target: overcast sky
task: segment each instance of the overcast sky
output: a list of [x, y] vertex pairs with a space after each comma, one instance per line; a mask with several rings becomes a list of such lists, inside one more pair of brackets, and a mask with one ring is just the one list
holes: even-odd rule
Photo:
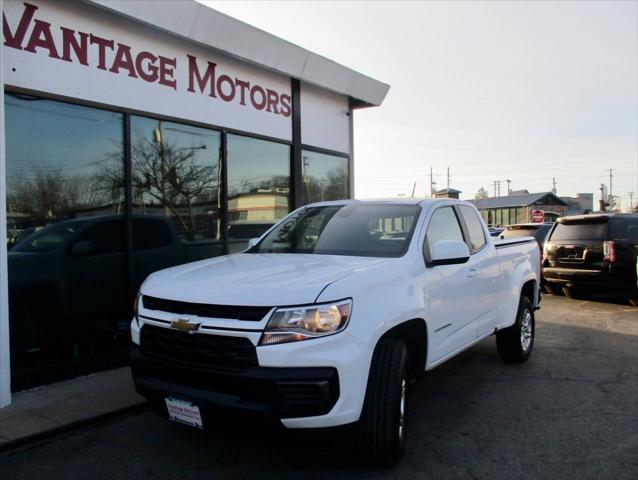
[[390, 91], [382, 106], [355, 112], [355, 196], [361, 198], [410, 194], [415, 180], [417, 197], [429, 193], [429, 169], [433, 167], [438, 189], [446, 186], [446, 167], [451, 167], [451, 187], [463, 190], [462, 198], [472, 198], [482, 185], [492, 194], [494, 180], [501, 180], [501, 194], [506, 193], [506, 179], [512, 180], [512, 190], [549, 191], [555, 176], [559, 195], [574, 195], [578, 192], [597, 192], [601, 182], [608, 183], [608, 168], [614, 168], [613, 193], [622, 196], [622, 206], [628, 205], [631, 190], [637, 202], [638, 186], [638, 1], [484, 2], [291, 2], [207, 1], [207, 5], [391, 85]]

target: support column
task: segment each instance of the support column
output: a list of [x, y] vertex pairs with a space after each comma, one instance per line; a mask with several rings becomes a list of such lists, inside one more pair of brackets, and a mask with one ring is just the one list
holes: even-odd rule
[[[9, 405], [11, 401], [10, 380], [10, 355], [9, 332], [8, 289], [7, 258], [7, 234], [6, 203], [6, 175], [5, 152], [4, 93], [3, 66], [2, 53], [0, 50], [0, 168], [0, 408]], [[0, 0], [0, 12], [3, 11], [3, 0]]]
[[300, 207], [303, 203], [303, 169], [302, 160], [301, 137], [301, 117], [300, 94], [300, 81], [296, 79], [291, 79], [292, 113], [292, 135], [291, 164], [291, 179], [293, 195], [292, 200], [292, 210]]

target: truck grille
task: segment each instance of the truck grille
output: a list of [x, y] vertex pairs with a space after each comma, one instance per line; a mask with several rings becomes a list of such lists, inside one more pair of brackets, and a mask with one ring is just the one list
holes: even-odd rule
[[164, 299], [143, 295], [142, 300], [145, 309], [181, 314], [194, 315], [202, 317], [232, 319], [248, 321], [260, 321], [270, 311], [272, 307], [257, 306], [241, 306], [219, 305], [186, 302]]
[[165, 328], [148, 325], [143, 325], [141, 332], [140, 350], [145, 355], [167, 361], [192, 366], [211, 369], [244, 369], [258, 366], [258, 360], [255, 346], [246, 338], [203, 334], [190, 334]]

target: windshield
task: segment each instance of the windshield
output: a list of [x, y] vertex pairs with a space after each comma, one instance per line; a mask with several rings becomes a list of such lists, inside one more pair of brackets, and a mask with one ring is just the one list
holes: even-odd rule
[[410, 205], [354, 204], [308, 207], [283, 220], [266, 236], [256, 245], [248, 253], [299, 253], [383, 257], [400, 257], [407, 251], [421, 207]]
[[48, 226], [19, 242], [11, 251], [14, 252], [45, 252], [53, 250], [60, 246], [80, 228], [85, 222], [74, 222], [72, 223], [60, 223]]
[[560, 241], [565, 240], [569, 241], [576, 240], [599, 240], [601, 241], [605, 239], [607, 220], [602, 221], [576, 222], [570, 222], [558, 223], [551, 235], [551, 241]]

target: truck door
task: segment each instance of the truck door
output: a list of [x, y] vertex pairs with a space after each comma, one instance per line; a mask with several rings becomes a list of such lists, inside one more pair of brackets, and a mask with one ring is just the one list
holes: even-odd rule
[[499, 302], [499, 258], [492, 243], [488, 243], [482, 223], [477, 213], [472, 207], [459, 204], [458, 209], [464, 230], [464, 234], [471, 255], [468, 263], [470, 267], [468, 274], [469, 278], [468, 285], [473, 293], [471, 301], [473, 306], [475, 320], [479, 337], [483, 336], [493, 330], [497, 323], [497, 309]]
[[[432, 349], [429, 355], [430, 361], [435, 361], [461, 348], [477, 338], [478, 332], [475, 321], [477, 293], [470, 285], [476, 284], [469, 275], [472, 267], [469, 262], [463, 264], [441, 265], [430, 267], [423, 277], [422, 290], [428, 314], [428, 323], [430, 327], [430, 343]], [[464, 240], [463, 232], [456, 210], [451, 206], [444, 206], [434, 210], [427, 227], [423, 248], [427, 256], [431, 245], [440, 240]]]

